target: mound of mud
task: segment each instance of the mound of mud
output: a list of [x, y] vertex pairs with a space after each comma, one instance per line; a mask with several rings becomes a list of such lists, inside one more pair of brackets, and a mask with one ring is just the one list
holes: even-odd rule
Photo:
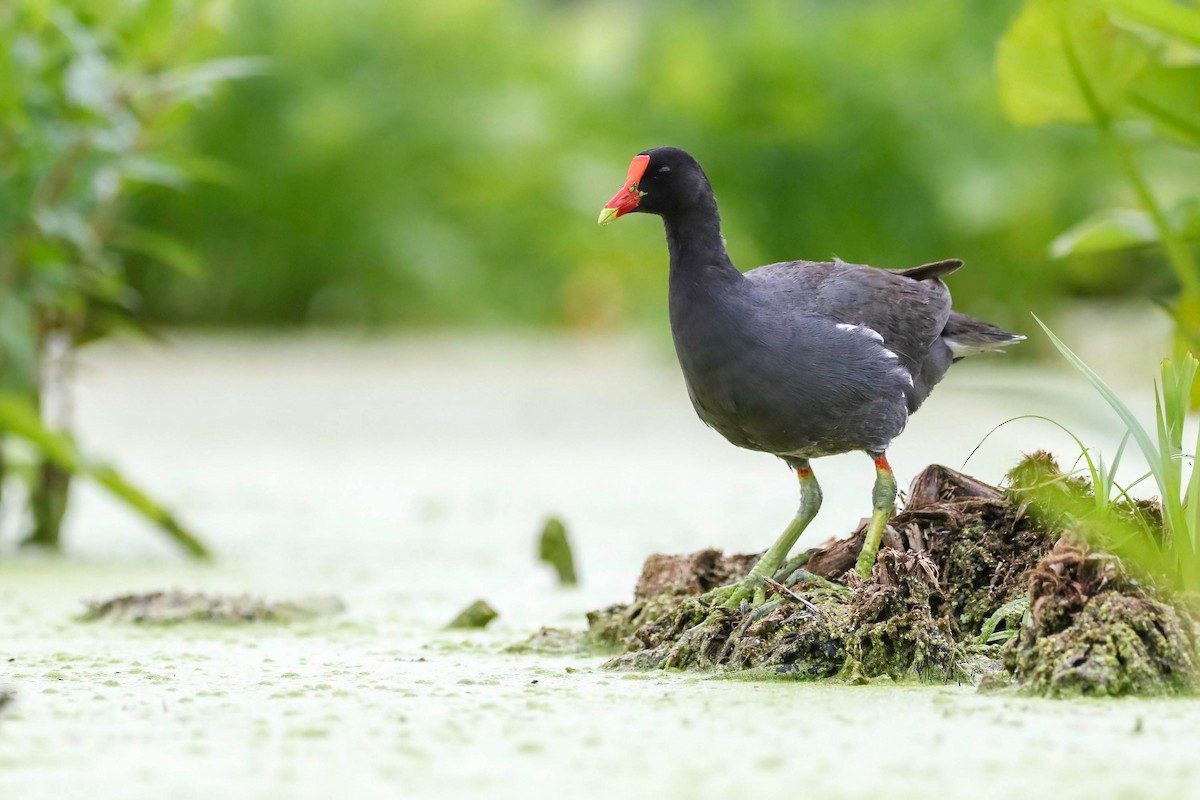
[[878, 676], [938, 683], [985, 681], [990, 686], [1010, 684], [1037, 693], [1139, 694], [1188, 689], [1195, 661], [1192, 623], [1163, 601], [1150, 597], [1109, 557], [1089, 554], [1064, 530], [1065, 518], [1039, 512], [1029, 488], [1060, 472], [1045, 454], [1034, 454], [1009, 476], [1014, 484], [1004, 491], [942, 466], [930, 466], [912, 483], [906, 507], [891, 520], [872, 576], [864, 582], [852, 570], [865, 533], [865, 523], [849, 537], [808, 551], [785, 582], [769, 584], [773, 597], [762, 606], [733, 609], [710, 605], [703, 593], [747, 575], [756, 556], [724, 556], [714, 549], [683, 556], [653, 556], [647, 561], [632, 602], [589, 613], [589, 638], [624, 651], [606, 665], [618, 669], [678, 668], [734, 671], [751, 670], [763, 675], [864, 681]]

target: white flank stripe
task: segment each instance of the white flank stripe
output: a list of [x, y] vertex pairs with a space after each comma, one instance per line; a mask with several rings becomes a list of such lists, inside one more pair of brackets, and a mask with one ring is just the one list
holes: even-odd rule
[[865, 325], [858, 325], [843, 323], [839, 323], [835, 325], [840, 330], [851, 332], [856, 332], [867, 336], [881, 343], [884, 341], [883, 336], [878, 332]]

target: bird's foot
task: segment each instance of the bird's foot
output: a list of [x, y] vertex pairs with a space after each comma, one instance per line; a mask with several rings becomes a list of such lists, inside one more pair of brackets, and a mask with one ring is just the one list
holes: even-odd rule
[[849, 587], [844, 584], [836, 582], [810, 572], [801, 567], [789, 573], [781, 572], [776, 574], [775, 580], [784, 587], [791, 589], [801, 584], [805, 584], [807, 588], [814, 588], [840, 595], [847, 595], [850, 591]]
[[762, 605], [766, 600], [767, 584], [761, 577], [752, 573], [741, 581], [713, 589], [701, 596], [700, 600], [711, 608], [722, 607], [739, 611], [745, 603], [750, 607], [756, 607]]
[[803, 569], [807, 562], [810, 554], [806, 551], [784, 563], [773, 575], [774, 580], [786, 586], [792, 584], [794, 575], [805, 575], [812, 574]]

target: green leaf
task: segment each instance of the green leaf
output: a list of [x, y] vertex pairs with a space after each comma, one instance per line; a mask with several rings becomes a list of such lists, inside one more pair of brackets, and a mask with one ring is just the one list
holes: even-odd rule
[[189, 184], [189, 177], [185, 171], [173, 165], [160, 160], [141, 156], [133, 156], [122, 160], [118, 168], [122, 177], [133, 181], [175, 189], [183, 189]]
[[1098, 5], [1131, 22], [1200, 47], [1200, 10], [1195, 6], [1172, 0], [1097, 0]]
[[1200, 533], [1200, 469], [1196, 463], [1200, 458], [1200, 432], [1198, 432], [1197, 437], [1193, 451], [1192, 468], [1187, 486], [1184, 504], [1184, 509], [1190, 534], [1190, 545], [1194, 552], [1197, 546], [1197, 537]]
[[[1056, 258], [1114, 251], [1162, 244], [1155, 221], [1149, 213], [1132, 209], [1104, 209], [1093, 214], [1062, 233], [1051, 242], [1049, 249], [1052, 258]], [[1166, 213], [1168, 224], [1183, 240], [1200, 239], [1200, 197], [1189, 197], [1180, 201]]]
[[148, 229], [126, 226], [118, 230], [111, 240], [114, 247], [146, 256], [179, 272], [190, 277], [202, 277], [204, 273], [203, 260], [196, 252], [175, 238]]
[[0, 431], [17, 436], [27, 441], [45, 458], [73, 474], [81, 471], [82, 465], [74, 446], [64, 436], [52, 432], [43, 425], [34, 407], [26, 398], [10, 393], [2, 393], [0, 397]]
[[1156, 386], [1156, 393], [1159, 397], [1157, 409], [1160, 445], [1166, 482], [1161, 495], [1165, 513], [1171, 523], [1169, 530], [1174, 537], [1186, 536], [1190, 546], [1194, 533], [1194, 528], [1189, 522], [1186, 512], [1182, 475], [1183, 467], [1182, 443], [1184, 426], [1197, 370], [1200, 364], [1191, 354], [1185, 353], [1179, 359], [1162, 361], [1161, 370], [1161, 393]]
[[1148, 46], [1136, 36], [1114, 25], [1102, 9], [1088, 0], [1029, 0], [1001, 40], [997, 54], [997, 70], [1001, 100], [1006, 113], [1017, 125], [1040, 125], [1055, 122], [1091, 123], [1095, 119], [1089, 103], [1083, 95], [1064, 50], [1064, 32], [1070, 36], [1100, 104], [1110, 111], [1120, 106], [1128, 85], [1150, 62]]
[[238, 186], [241, 179], [241, 174], [238, 170], [226, 163], [213, 158], [196, 155], [176, 155], [172, 160], [172, 164], [185, 178], [188, 183], [203, 183], [222, 186]]
[[1157, 64], [1153, 69], [1146, 70], [1130, 88], [1127, 97], [1127, 112], [1147, 119], [1154, 124], [1160, 133], [1179, 144], [1194, 148], [1200, 148], [1200, 66], [1170, 67]]
[[1113, 489], [1117, 487], [1116, 480], [1116, 476], [1131, 435], [1127, 430], [1123, 436], [1113, 461], [1103, 482], [1103, 494], [1104, 502], [1107, 503], [1112, 496]]
[[1166, 213], [1173, 228], [1185, 238], [1192, 239], [1200, 239], [1200, 196], [1186, 197], [1178, 202]]
[[107, 465], [95, 465], [88, 468], [87, 475], [144, 518], [159, 526], [179, 545], [192, 556], [198, 558], [208, 558], [210, 554], [201, 541], [183, 527], [169, 512], [124, 478], [114, 469]]
[[1120, 250], [1158, 243], [1157, 229], [1151, 216], [1143, 211], [1127, 209], [1105, 209], [1096, 213], [1073, 226], [1051, 241], [1050, 253], [1053, 258], [1063, 258], [1068, 256]]
[[155, 91], [175, 97], [188, 98], [208, 95], [219, 83], [267, 73], [270, 61], [260, 57], [232, 57], [211, 60], [166, 71], [157, 76], [154, 82]]
[[0, 297], [0, 389], [26, 394], [32, 393], [37, 382], [37, 359], [35, 327], [31, 306], [13, 293], [2, 293]]
[[202, 542], [189, 532], [165, 509], [128, 481], [109, 465], [89, 462], [78, 451], [73, 441], [67, 436], [48, 429], [42, 422], [33, 404], [27, 398], [11, 393], [0, 393], [0, 433], [22, 439], [34, 447], [40, 456], [72, 474], [87, 477], [106, 489], [116, 498], [144, 518], [158, 526], [177, 544], [194, 557], [206, 559], [210, 555]]

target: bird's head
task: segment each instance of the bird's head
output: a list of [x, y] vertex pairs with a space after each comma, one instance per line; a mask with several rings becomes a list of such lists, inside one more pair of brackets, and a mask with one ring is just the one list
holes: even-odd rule
[[603, 208], [598, 219], [600, 224], [607, 224], [630, 212], [643, 212], [666, 216], [689, 208], [711, 197], [711, 187], [703, 170], [692, 156], [679, 148], [661, 147], [645, 151], [634, 157], [629, 169], [625, 183], [617, 193]]

